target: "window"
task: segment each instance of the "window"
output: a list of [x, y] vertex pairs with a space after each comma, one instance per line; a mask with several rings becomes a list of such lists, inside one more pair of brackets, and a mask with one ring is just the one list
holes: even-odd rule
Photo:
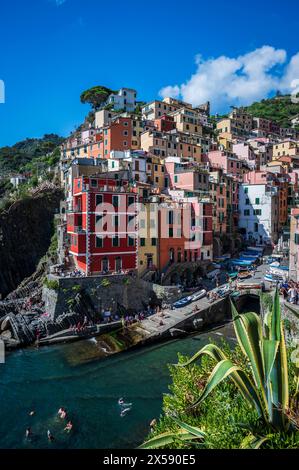
[[114, 207], [118, 207], [119, 205], [119, 197], [117, 196], [113, 196], [112, 199], [112, 203]]
[[248, 209], [244, 210], [244, 216], [250, 216], [250, 211], [251, 210]]
[[127, 142], [128, 141], [123, 141], [124, 148], [125, 147], [128, 145]]
[[140, 228], [144, 229], [145, 227], [145, 221], [146, 220], [142, 219], [140, 221]]
[[259, 224], [257, 223], [255, 223], [254, 226], [254, 232], [257, 233], [258, 232], [258, 228]]
[[244, 188], [244, 193], [247, 194], [248, 194], [248, 187]]
[[113, 236], [112, 242], [112, 246], [114, 247], [118, 247], [119, 245], [119, 238], [120, 237], [116, 236], [114, 238]]
[[133, 237], [129, 236], [128, 239], [128, 246], [132, 246], [131, 247], [135, 245], [135, 239]]
[[99, 236], [96, 236], [96, 248], [103, 248], [103, 238]]
[[119, 226], [119, 219], [118, 215], [114, 215], [113, 219], [114, 223], [114, 225], [113, 225], [115, 228]]
[[178, 177], [176, 174], [174, 177], [174, 182], [177, 183], [178, 183]]
[[129, 196], [128, 199], [128, 204], [129, 206], [135, 203], [135, 199], [134, 196]]
[[97, 180], [95, 179], [91, 179], [91, 186], [93, 187], [97, 187]]
[[168, 224], [172, 224], [174, 223], [173, 220], [173, 211], [168, 211]]
[[156, 238], [152, 238], [151, 242], [152, 246], [157, 246], [157, 239]]
[[169, 228], [169, 238], [173, 238], [173, 228]]
[[128, 136], [128, 132], [126, 129], [124, 132], [123, 130], [123, 135], [126, 136]]
[[260, 198], [256, 198], [255, 200], [255, 204], [258, 205], [260, 204]]
[[294, 239], [294, 243], [298, 245], [299, 245], [299, 234], [296, 233]]
[[258, 216], [262, 215], [262, 213], [261, 209], [258, 209], [254, 210], [254, 215], [258, 215]]
[[247, 197], [245, 204], [248, 205], [250, 204], [250, 201]]
[[96, 206], [100, 204], [102, 204], [103, 200], [103, 195], [99, 194], [97, 194], [96, 197]]
[[145, 245], [145, 238], [140, 238], [140, 246], [144, 247]]

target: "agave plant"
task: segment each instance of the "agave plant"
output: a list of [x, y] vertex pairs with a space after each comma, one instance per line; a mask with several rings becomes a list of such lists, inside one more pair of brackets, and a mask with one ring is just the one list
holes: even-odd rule
[[272, 311], [266, 314], [264, 320], [264, 333], [262, 326], [262, 322], [259, 316], [255, 313], [238, 314], [235, 305], [231, 304], [234, 328], [239, 345], [247, 360], [248, 366], [243, 368], [231, 361], [217, 345], [211, 344], [207, 345], [196, 354], [191, 360], [184, 364], [179, 364], [178, 367], [185, 367], [193, 363], [204, 355], [207, 355], [214, 359], [217, 363], [211, 374], [201, 395], [191, 407], [196, 407], [223, 381], [228, 377], [232, 380], [246, 401], [255, 408], [264, 426], [270, 432], [264, 436], [256, 436], [252, 433], [248, 435], [241, 445], [241, 448], [258, 448], [277, 431], [288, 432], [294, 425], [289, 414], [289, 391], [288, 374], [287, 353], [284, 335], [278, 290], [276, 291], [273, 304]]
[[[138, 448], [141, 449], [155, 449], [160, 448], [173, 443], [178, 440], [186, 442], [196, 441], [200, 441], [202, 443], [205, 437], [205, 433], [197, 427], [191, 426], [174, 419], [174, 421], [180, 428], [176, 431], [171, 431], [163, 433], [147, 441]], [[198, 444], [199, 447], [202, 444]]]

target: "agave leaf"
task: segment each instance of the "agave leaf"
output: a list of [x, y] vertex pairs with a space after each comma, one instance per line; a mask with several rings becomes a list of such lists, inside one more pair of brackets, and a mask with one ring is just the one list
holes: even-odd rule
[[[233, 381], [243, 396], [251, 405], [255, 407], [260, 417], [264, 414], [263, 407], [257, 391], [254, 385], [245, 372], [240, 368], [237, 370], [231, 372], [230, 377]], [[185, 367], [191, 364], [200, 358], [204, 354], [208, 355], [218, 362], [220, 362], [224, 360], [228, 360], [224, 353], [223, 353], [219, 347], [213, 344], [209, 344], [203, 348], [190, 359], [187, 363], [183, 364], [176, 365], [180, 367]], [[192, 406], [196, 406], [200, 403], [198, 402]]]
[[274, 363], [278, 349], [279, 345], [279, 341], [269, 340], [264, 339], [262, 342], [263, 360], [265, 372], [265, 379], [268, 383], [270, 376]]
[[189, 441], [199, 439], [199, 437], [192, 433], [188, 432], [184, 429], [179, 429], [178, 431], [174, 431], [163, 433], [147, 441], [137, 448], [142, 449], [155, 449], [160, 448], [173, 443], [177, 439], [185, 441]]
[[255, 406], [259, 414], [259, 415], [263, 414], [263, 408], [261, 403], [257, 392], [254, 386], [250, 381], [246, 374], [240, 367], [235, 365], [230, 361], [230, 360], [226, 359], [219, 362], [215, 367], [210, 376], [208, 380], [205, 388], [203, 392], [197, 401], [192, 406], [192, 408], [198, 406], [212, 391], [212, 390], [226, 378], [230, 376], [245, 398], [249, 401], [251, 405]]
[[180, 421], [176, 419], [174, 419], [174, 422], [181, 428], [200, 439], [204, 439], [206, 435], [206, 433], [200, 429], [196, 427], [189, 425]]
[[[272, 315], [271, 332], [272, 338], [277, 340], [278, 337], [279, 344], [278, 349], [272, 369], [270, 377], [272, 390], [273, 414], [273, 424], [277, 427], [281, 427], [286, 428], [288, 425], [288, 420], [285, 415], [286, 410], [289, 408], [289, 398], [288, 375], [287, 353], [284, 335], [283, 326], [281, 319], [280, 305], [279, 301], [278, 292], [276, 292]], [[277, 333], [278, 326], [280, 331], [278, 335], [278, 331]]]
[[277, 341], [280, 341], [281, 335], [281, 315], [280, 302], [278, 289], [277, 288], [275, 293], [273, 305], [271, 318], [270, 337], [271, 335], [270, 339]]
[[257, 437], [251, 434], [247, 436], [246, 437], [242, 442], [240, 448], [243, 449], [259, 449], [263, 443], [270, 439], [268, 438], [270, 437]]
[[234, 327], [238, 342], [244, 354], [249, 359], [255, 384], [263, 393], [264, 377], [264, 371], [263, 360], [260, 345], [262, 338], [262, 327], [260, 319], [257, 314], [250, 312], [245, 314], [239, 315], [233, 303], [231, 303], [232, 313], [234, 321]]
[[185, 367], [197, 361], [201, 356], [205, 354], [210, 356], [212, 358], [217, 361], [221, 361], [222, 360], [227, 359], [225, 355], [219, 347], [213, 344], [209, 344], [205, 346], [199, 351], [187, 362], [183, 364], [176, 364], [177, 367]]

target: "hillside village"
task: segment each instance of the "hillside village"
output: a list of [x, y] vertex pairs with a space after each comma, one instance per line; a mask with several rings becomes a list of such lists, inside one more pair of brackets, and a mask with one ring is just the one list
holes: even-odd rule
[[[297, 253], [299, 230], [297, 223], [298, 213], [299, 133], [295, 120], [292, 128], [281, 128], [276, 122], [249, 114], [244, 108], [233, 108], [228, 116], [220, 119], [210, 117], [210, 102], [193, 108], [191, 104], [169, 97], [138, 105], [136, 89], [123, 88], [111, 94], [101, 108], [95, 111], [94, 121], [87, 123], [67, 138], [61, 146], [60, 177], [66, 196], [59, 226], [59, 250], [61, 267], [78, 269], [83, 275], [112, 274], [136, 271], [141, 278], [171, 285], [189, 283], [208, 269], [211, 263], [226, 254], [235, 255], [243, 245], [269, 246], [286, 253], [290, 247], [290, 269], [293, 280], [299, 279]], [[112, 211], [107, 210], [103, 224], [103, 211], [98, 204], [112, 204]], [[185, 217], [186, 207], [190, 214]], [[185, 223], [182, 235], [183, 218]]]

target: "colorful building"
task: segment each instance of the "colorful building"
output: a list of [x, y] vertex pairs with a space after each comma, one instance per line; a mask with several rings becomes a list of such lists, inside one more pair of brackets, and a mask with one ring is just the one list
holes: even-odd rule
[[88, 275], [103, 273], [127, 271], [137, 269], [137, 219], [136, 221], [138, 199], [136, 189], [129, 186], [126, 172], [122, 174], [110, 172], [105, 174], [88, 177], [83, 176], [74, 179], [73, 196], [73, 206], [68, 214], [67, 227], [67, 232], [71, 239], [70, 252], [73, 256], [76, 266]]

